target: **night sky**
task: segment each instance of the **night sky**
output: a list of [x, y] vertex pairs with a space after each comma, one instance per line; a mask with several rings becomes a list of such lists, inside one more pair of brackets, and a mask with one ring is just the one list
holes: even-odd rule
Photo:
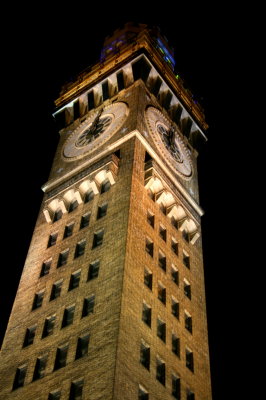
[[58, 138], [52, 119], [53, 101], [58, 95], [61, 85], [87, 66], [98, 61], [104, 38], [127, 21], [133, 21], [160, 26], [161, 30], [175, 50], [176, 71], [203, 106], [209, 128], [206, 134], [209, 139], [199, 156], [200, 203], [205, 212], [202, 221], [209, 338], [213, 394], [213, 400], [234, 398], [233, 393], [236, 389], [234, 360], [238, 351], [239, 325], [238, 314], [240, 301], [236, 294], [241, 266], [236, 253], [238, 221], [241, 217], [238, 202], [239, 187], [243, 182], [241, 177], [242, 167], [235, 156], [239, 145], [239, 134], [244, 134], [239, 125], [239, 120], [243, 119], [241, 108], [236, 101], [240, 84], [240, 62], [243, 44], [243, 36], [240, 23], [236, 28], [234, 14], [217, 5], [216, 9], [177, 4], [166, 9], [158, 6], [144, 8], [136, 2], [131, 4], [132, 11], [126, 10], [127, 3], [113, 7], [102, 4], [92, 10], [85, 1], [55, 9], [47, 5], [35, 10], [30, 9], [16, 10], [16, 15], [6, 12], [10, 30], [16, 33], [11, 37], [6, 31], [2, 49], [2, 121], [1, 126], [2, 148], [2, 194], [1, 198], [2, 220], [2, 245], [0, 315], [0, 331], [2, 340], [17, 288], [42, 198], [41, 186], [47, 181]]

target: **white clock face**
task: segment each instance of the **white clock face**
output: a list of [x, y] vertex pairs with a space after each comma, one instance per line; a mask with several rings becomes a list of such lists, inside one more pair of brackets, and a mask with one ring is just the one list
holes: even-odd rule
[[71, 134], [66, 141], [63, 150], [63, 157], [70, 161], [77, 159], [94, 150], [106, 142], [121, 127], [128, 115], [128, 106], [122, 102], [117, 102], [108, 106], [101, 108], [94, 112], [82, 123]]
[[169, 120], [163, 115], [161, 111], [154, 107], [150, 106], [146, 111], [146, 120], [148, 124], [149, 130], [156, 145], [163, 157], [166, 161], [170, 167], [180, 174], [184, 179], [190, 179], [192, 176], [192, 164], [189, 152], [179, 133], [178, 132], [178, 128]]

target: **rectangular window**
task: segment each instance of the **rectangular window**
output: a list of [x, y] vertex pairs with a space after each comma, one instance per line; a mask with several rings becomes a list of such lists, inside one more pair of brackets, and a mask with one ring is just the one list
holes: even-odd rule
[[74, 305], [67, 307], [64, 311], [64, 313], [62, 323], [62, 328], [63, 328], [72, 324], [73, 322], [75, 309], [75, 305]]
[[107, 100], [109, 97], [109, 83], [107, 79], [102, 85], [102, 91], [103, 101]]
[[70, 291], [78, 287], [79, 285], [81, 273], [81, 270], [80, 270], [73, 272], [71, 275], [69, 285], [69, 291]]
[[20, 387], [24, 386], [25, 376], [26, 378], [27, 365], [24, 365], [17, 368], [13, 384], [13, 390], [14, 390]]
[[195, 396], [193, 392], [191, 390], [187, 390], [187, 393], [186, 400], [195, 400]]
[[145, 269], [144, 272], [144, 283], [151, 291], [152, 289], [152, 282], [153, 276], [152, 272], [148, 271], [150, 270]]
[[62, 285], [63, 281], [61, 278], [61, 280], [54, 283], [52, 287], [50, 299], [50, 301], [55, 299], [59, 297], [61, 293]]
[[124, 89], [125, 87], [125, 85], [123, 72], [121, 69], [121, 71], [117, 73], [117, 79], [118, 91], [120, 91]]
[[173, 252], [177, 255], [178, 255], [178, 245], [177, 241], [173, 238], [171, 240], [171, 248]]
[[165, 385], [165, 362], [160, 359], [157, 356], [156, 361], [156, 379], [163, 385]]
[[190, 300], [191, 298], [191, 287], [190, 283], [186, 280], [184, 280], [184, 292], [185, 296], [187, 296]]
[[81, 400], [82, 398], [82, 394], [83, 390], [84, 380], [82, 379], [74, 381], [71, 383], [70, 392], [69, 400]]
[[147, 221], [149, 225], [153, 228], [154, 228], [154, 222], [155, 218], [153, 213], [149, 211], [147, 213]]
[[158, 299], [164, 304], [166, 304], [166, 289], [162, 284], [158, 283]]
[[48, 400], [60, 400], [61, 395], [61, 391], [59, 390], [55, 390], [57, 391], [50, 392], [48, 398]]
[[183, 263], [189, 270], [190, 268], [190, 258], [188, 254], [184, 251], [183, 252]]
[[58, 232], [55, 233], [51, 234], [50, 234], [47, 247], [49, 248], [50, 247], [56, 244], [57, 239], [58, 235]]
[[174, 334], [172, 334], [172, 352], [180, 358], [180, 339]]
[[33, 381], [43, 378], [45, 374], [45, 370], [47, 362], [48, 356], [49, 355], [43, 355], [45, 356], [38, 357], [36, 361], [33, 377]]
[[173, 315], [178, 319], [179, 319], [179, 302], [172, 297], [172, 302], [171, 306], [172, 314]]
[[166, 257], [160, 250], [159, 252], [158, 259], [158, 263], [159, 267], [163, 269], [165, 272], [166, 270]]
[[80, 229], [86, 228], [85, 227], [89, 226], [90, 219], [91, 213], [86, 213], [88, 214], [84, 214], [81, 218], [80, 227]]
[[52, 315], [52, 316], [46, 318], [44, 324], [42, 335], [42, 338], [44, 338], [52, 334], [55, 324], [56, 319], [56, 315]]
[[142, 321], [150, 327], [151, 327], [151, 313], [152, 311], [150, 306], [149, 306], [145, 303], [143, 303], [142, 316]]
[[68, 351], [68, 344], [65, 345], [57, 348], [57, 349], [55, 361], [54, 370], [57, 370], [61, 368], [66, 366], [67, 355]]
[[149, 370], [150, 366], [150, 347], [144, 343], [142, 341], [140, 348], [140, 362], [145, 368]]
[[186, 367], [192, 371], [193, 373], [194, 371], [194, 365], [193, 352], [188, 349], [186, 349]]
[[107, 192], [109, 191], [111, 187], [111, 183], [110, 183], [109, 179], [107, 179], [103, 181], [101, 185], [100, 193], [102, 194]]
[[73, 107], [73, 111], [74, 121], [80, 117], [80, 107], [79, 100], [78, 100], [74, 102]]
[[143, 57], [142, 57], [132, 64], [132, 69], [134, 80], [135, 81], [139, 79], [142, 79], [145, 83], [148, 78], [151, 68], [151, 67]]
[[87, 203], [93, 200], [94, 198], [94, 194], [93, 190], [90, 190], [90, 189], [85, 193], [84, 198], [84, 203]]
[[98, 219], [99, 219], [105, 216], [107, 213], [108, 204], [106, 203], [98, 207], [97, 218]]
[[44, 291], [41, 291], [35, 294], [33, 303], [32, 310], [36, 309], [42, 306], [42, 304], [44, 296]]
[[69, 253], [69, 249], [65, 249], [67, 250], [62, 251], [59, 255], [58, 259], [57, 268], [59, 268], [67, 263], [67, 261]]
[[157, 97], [157, 96], [159, 93], [160, 88], [162, 84], [162, 80], [159, 77], [159, 75], [153, 83], [152, 89], [151, 90], [153, 94]]
[[181, 391], [180, 378], [174, 375], [172, 375], [172, 396], [177, 400], [181, 400]]
[[70, 237], [73, 233], [74, 223], [70, 223], [72, 224], [69, 224], [65, 226], [64, 235], [63, 237], [64, 239]]
[[76, 353], [75, 359], [78, 359], [83, 357], [87, 355], [88, 354], [89, 338], [90, 338], [89, 334], [86, 334], [86, 335], [79, 337], [78, 340], [77, 344]]
[[40, 276], [41, 277], [46, 275], [49, 274], [50, 268], [52, 263], [52, 259], [51, 259], [44, 261], [42, 265]]
[[77, 258], [83, 255], [85, 251], [86, 241], [84, 238], [82, 241], [81, 239], [81, 241], [77, 243], [75, 251], [75, 258]]
[[61, 219], [63, 215], [63, 213], [61, 209], [60, 208], [58, 209], [54, 212], [53, 221], [54, 222], [55, 222]]
[[83, 305], [82, 316], [83, 317], [87, 316], [93, 313], [94, 311], [95, 299], [95, 295], [93, 295], [89, 297], [84, 299]]
[[92, 248], [95, 248], [101, 245], [102, 245], [103, 241], [104, 231], [102, 228], [102, 230], [95, 233], [94, 232], [93, 243]]
[[188, 232], [185, 228], [182, 232], [182, 236], [185, 241], [189, 243], [190, 239], [190, 237]]
[[164, 226], [160, 225], [159, 228], [159, 236], [166, 242], [167, 237], [166, 228]]
[[178, 221], [174, 216], [172, 216], [171, 221], [172, 226], [178, 230], [179, 226]]
[[151, 240], [147, 238], [146, 239], [146, 251], [152, 258], [153, 256], [154, 245], [152, 241], [153, 240]]
[[88, 275], [88, 279], [87, 280], [89, 281], [98, 277], [99, 272], [100, 262], [101, 261], [97, 260], [93, 262], [89, 265]]
[[93, 90], [89, 92], [87, 96], [88, 102], [88, 111], [93, 109], [95, 106], [94, 98], [94, 94]]
[[164, 343], [166, 340], [166, 323], [162, 321], [159, 319], [157, 319], [157, 335]]
[[173, 282], [177, 285], [179, 285], [179, 274], [177, 269], [172, 265], [171, 268], [171, 277]]
[[34, 339], [36, 331], [37, 326], [35, 324], [34, 326], [27, 328], [24, 340], [23, 347], [26, 347], [32, 344], [33, 344]]
[[184, 316], [185, 320], [185, 327], [191, 334], [192, 332], [192, 318], [186, 311]]

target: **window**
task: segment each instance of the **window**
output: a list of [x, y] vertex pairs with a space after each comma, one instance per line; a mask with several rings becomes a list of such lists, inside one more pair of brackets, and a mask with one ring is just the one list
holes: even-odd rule
[[166, 339], [166, 323], [162, 321], [159, 319], [157, 319], [157, 335], [164, 343]]
[[80, 280], [81, 270], [80, 270], [73, 272], [71, 275], [69, 285], [69, 291], [74, 289], [78, 287], [79, 285]]
[[149, 395], [147, 391], [141, 386], [139, 386], [138, 396], [138, 400], [149, 400]]
[[42, 338], [44, 338], [52, 334], [53, 332], [54, 327], [56, 318], [56, 315], [54, 315], [47, 317], [45, 320], [42, 334]]
[[87, 96], [88, 102], [88, 111], [94, 108], [95, 107], [94, 100], [94, 94], [93, 90], [89, 92]]
[[107, 210], [108, 204], [106, 203], [98, 207], [97, 218], [98, 219], [102, 218], [103, 217], [107, 214]]
[[189, 270], [190, 268], [190, 258], [188, 254], [184, 251], [183, 252], [183, 263]]
[[40, 277], [45, 276], [45, 275], [49, 274], [50, 268], [52, 263], [52, 259], [50, 259], [48, 260], [43, 262], [41, 270]]
[[67, 238], [71, 236], [73, 232], [74, 224], [75, 223], [71, 223], [71, 224], [66, 225], [64, 232], [64, 234], [63, 238]]
[[187, 395], [186, 400], [195, 400], [195, 396], [193, 392], [191, 390], [187, 390]]
[[52, 287], [50, 299], [50, 301], [55, 299], [59, 297], [61, 293], [62, 285], [63, 281], [61, 278], [61, 280], [54, 283]]
[[161, 202], [160, 205], [160, 210], [165, 216], [167, 212], [167, 209], [165, 205]]
[[81, 241], [77, 243], [75, 251], [75, 258], [77, 258], [83, 255], [85, 251], [86, 241], [84, 238], [82, 241], [81, 239]]
[[194, 371], [194, 365], [193, 352], [186, 348], [186, 367], [192, 371], [193, 373]]
[[27, 365], [24, 365], [17, 368], [13, 384], [13, 390], [14, 390], [25, 385], [24, 384], [27, 368]]
[[88, 214], [84, 214], [81, 218], [80, 227], [80, 229], [86, 228], [85, 227], [89, 226], [90, 219], [91, 213], [86, 213]]
[[103, 101], [107, 100], [109, 97], [109, 83], [107, 79], [106, 81], [102, 83], [102, 91]]
[[178, 220], [173, 216], [171, 219], [171, 223], [173, 227], [175, 227], [178, 231], [179, 225], [178, 224]]
[[146, 238], [146, 251], [152, 258], [153, 256], [154, 245], [152, 241], [153, 240], [151, 240], [148, 238]]
[[156, 378], [161, 384], [165, 385], [165, 362], [160, 359], [157, 356], [156, 361]]
[[52, 233], [54, 234], [50, 234], [47, 247], [49, 248], [50, 247], [56, 244], [58, 233]]
[[83, 305], [82, 316], [83, 317], [87, 316], [93, 313], [94, 309], [95, 299], [95, 295], [93, 295], [89, 297], [84, 299]]
[[69, 400], [81, 400], [82, 398], [83, 386], [84, 382], [83, 379], [82, 379], [75, 381], [71, 383], [70, 392]]
[[74, 102], [73, 107], [73, 116], [74, 120], [78, 119], [80, 116], [80, 107], [79, 100], [78, 100]]
[[178, 244], [174, 238], [172, 238], [171, 243], [171, 248], [173, 252], [177, 255], [178, 255]]
[[150, 366], [150, 347], [146, 344], [143, 342], [142, 341], [140, 348], [140, 362], [145, 368], [149, 370]]
[[180, 357], [180, 339], [174, 334], [172, 334], [172, 352], [179, 357]]
[[181, 391], [180, 378], [174, 375], [172, 375], [172, 396], [177, 400], [181, 400]]
[[57, 268], [59, 268], [67, 263], [68, 256], [69, 252], [69, 249], [65, 249], [67, 250], [62, 251], [59, 255], [58, 259]]
[[57, 390], [57, 391], [50, 392], [48, 398], [48, 400], [60, 400], [61, 395], [61, 391]]
[[154, 228], [154, 214], [149, 211], [147, 213], [147, 221], [149, 225], [153, 228]]
[[33, 377], [33, 381], [43, 378], [45, 373], [45, 370], [47, 362], [48, 355], [43, 355], [45, 356], [38, 357], [36, 361]]
[[159, 252], [158, 259], [158, 263], [159, 267], [163, 269], [165, 272], [166, 270], [166, 258], [164, 254], [164, 252], [163, 254], [160, 250]]
[[162, 284], [158, 283], [158, 299], [164, 304], [166, 304], [166, 289]]
[[84, 198], [84, 203], [87, 203], [93, 200], [94, 198], [94, 194], [93, 190], [89, 190], [85, 193]]
[[184, 280], [184, 293], [190, 300], [191, 298], [191, 287], [190, 283], [186, 280]]
[[62, 328], [63, 328], [72, 324], [73, 322], [75, 309], [75, 305], [74, 305], [67, 307], [64, 311], [64, 313], [62, 323]]
[[109, 180], [107, 179], [105, 180], [104, 180], [103, 184], [102, 182], [100, 193], [102, 194], [110, 190], [111, 186], [111, 184]]
[[103, 241], [104, 231], [102, 228], [102, 230], [95, 233], [94, 232], [93, 243], [92, 248], [95, 248], [101, 245], [102, 245]]
[[142, 316], [142, 321], [150, 327], [151, 327], [151, 307], [149, 306], [145, 303], [143, 303]]
[[161, 224], [159, 227], [159, 235], [166, 243], [166, 231], [165, 226], [164, 228]]
[[69, 214], [70, 213], [74, 211], [78, 206], [79, 205], [77, 200], [75, 199], [74, 199], [70, 202], [68, 210]]
[[186, 311], [185, 313], [185, 327], [191, 334], [192, 332], [192, 318]]
[[42, 304], [44, 296], [44, 291], [41, 291], [35, 294], [33, 303], [32, 310], [36, 309], [42, 306]]
[[93, 262], [89, 265], [88, 276], [88, 281], [93, 279], [97, 278], [99, 273], [100, 262], [101, 261], [97, 260]]
[[188, 232], [185, 228], [182, 232], [182, 236], [185, 241], [189, 243], [190, 239], [190, 237]]
[[171, 306], [172, 314], [173, 315], [178, 319], [179, 319], [179, 304], [172, 296], [172, 302]]
[[79, 337], [78, 340], [77, 344], [76, 353], [75, 359], [78, 359], [83, 357], [87, 355], [88, 354], [89, 338], [90, 338], [89, 334], [86, 334], [86, 335]]
[[57, 209], [54, 214], [53, 218], [53, 222], [55, 222], [61, 219], [63, 215], [63, 213], [61, 209]]
[[173, 282], [177, 285], [179, 285], [179, 274], [177, 269], [172, 265], [171, 268], [171, 277]]
[[120, 91], [124, 89], [125, 88], [124, 77], [122, 69], [121, 71], [117, 73], [117, 79], [118, 91]]
[[36, 331], [36, 325], [33, 326], [28, 328], [27, 328], [24, 340], [23, 347], [26, 347], [32, 344], [33, 344], [34, 339]]
[[143, 57], [142, 57], [132, 64], [132, 69], [134, 80], [135, 81], [139, 79], [142, 79], [145, 83], [148, 78], [151, 68], [151, 67]]
[[148, 271], [150, 270], [145, 269], [144, 272], [144, 283], [151, 291], [152, 289], [152, 279], [153, 277], [152, 272]]
[[65, 345], [57, 348], [55, 361], [54, 370], [57, 370], [65, 366], [66, 364], [67, 355], [68, 349], [68, 344]]

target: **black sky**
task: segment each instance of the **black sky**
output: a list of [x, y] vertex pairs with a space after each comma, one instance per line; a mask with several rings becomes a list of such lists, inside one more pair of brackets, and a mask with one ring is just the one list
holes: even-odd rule
[[[240, 69], [244, 39], [242, 24], [236, 24], [236, 13], [216, 4], [216, 8], [177, 3], [144, 6], [140, 3], [102, 4], [91, 9], [89, 1], [74, 4], [57, 6], [40, 5], [38, 10], [16, 10], [16, 15], [6, 12], [9, 29], [5, 33], [2, 51], [2, 94], [3, 98], [1, 135], [2, 139], [2, 194], [1, 198], [2, 220], [2, 268], [0, 308], [0, 329], [2, 338], [15, 295], [42, 198], [41, 186], [46, 182], [57, 143], [58, 137], [52, 122], [53, 100], [57, 97], [61, 85], [87, 66], [98, 61], [104, 37], [129, 20], [161, 26], [161, 30], [175, 50], [176, 70], [203, 105], [209, 129], [206, 134], [209, 139], [199, 157], [200, 203], [205, 212], [202, 221], [209, 336], [213, 390], [213, 400], [231, 399], [236, 370], [232, 363], [232, 352], [239, 338], [237, 313], [239, 309], [236, 291], [241, 266], [236, 256], [236, 231], [239, 217], [238, 188], [241, 183], [239, 171], [242, 167], [235, 155], [239, 149], [239, 130], [245, 134], [239, 122], [244, 118], [239, 102], [239, 88], [242, 77]], [[233, 214], [238, 216], [232, 220]]]

